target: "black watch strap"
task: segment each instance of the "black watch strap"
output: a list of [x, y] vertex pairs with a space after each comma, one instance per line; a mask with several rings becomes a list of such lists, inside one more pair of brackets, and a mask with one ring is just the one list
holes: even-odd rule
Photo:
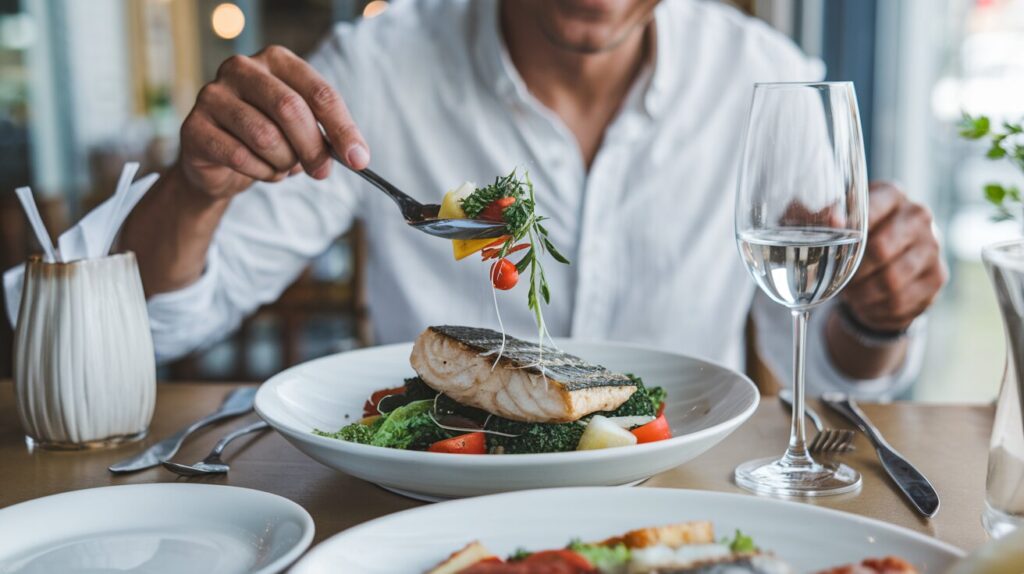
[[862, 323], [853, 313], [849, 305], [842, 301], [837, 304], [836, 311], [841, 327], [861, 344], [868, 347], [881, 347], [893, 344], [907, 337], [908, 329], [896, 331], [882, 331], [870, 328]]

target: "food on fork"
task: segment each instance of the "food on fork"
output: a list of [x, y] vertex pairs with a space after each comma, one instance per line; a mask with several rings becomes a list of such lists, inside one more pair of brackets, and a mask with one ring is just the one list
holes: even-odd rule
[[[752, 538], [737, 530], [732, 538], [716, 539], [712, 523], [705, 521], [694, 521], [670, 525], [637, 529], [600, 542], [586, 543], [575, 539], [564, 548], [532, 552], [520, 549], [503, 561], [477, 541], [471, 542], [426, 574], [793, 574], [793, 568], [780, 558], [757, 547]], [[916, 568], [900, 558], [888, 557], [881, 559], [868, 559], [857, 565], [840, 567], [820, 574], [916, 574]]]
[[554, 348], [545, 349], [489, 329], [452, 326], [437, 326], [426, 329], [416, 341], [410, 360], [418, 376], [407, 380], [403, 386], [380, 390], [371, 395], [364, 406], [363, 418], [334, 432], [313, 431], [323, 436], [375, 446], [458, 454], [530, 454], [626, 446], [671, 438], [672, 434], [663, 412], [666, 395], [661, 387], [646, 388], [640, 378], [611, 371]]
[[[558, 262], [569, 265], [569, 260], [559, 252], [550, 239], [548, 231], [541, 222], [547, 219], [536, 213], [536, 203], [533, 185], [527, 172], [521, 180], [514, 171], [503, 177], [497, 177], [493, 184], [480, 188], [469, 182], [446, 194], [439, 210], [439, 218], [472, 218], [505, 223], [509, 234], [496, 239], [456, 240], [452, 242], [455, 259], [459, 260], [479, 251], [483, 261], [494, 260], [490, 267], [489, 280], [495, 290], [511, 290], [518, 284], [521, 274], [528, 272], [527, 301], [529, 309], [533, 312], [538, 331], [537, 347], [542, 347], [547, 333], [540, 302], [550, 303], [551, 295], [540, 257], [546, 253]], [[495, 294], [494, 302], [499, 322], [501, 321]], [[510, 257], [517, 252], [518, 261], [513, 262]]]

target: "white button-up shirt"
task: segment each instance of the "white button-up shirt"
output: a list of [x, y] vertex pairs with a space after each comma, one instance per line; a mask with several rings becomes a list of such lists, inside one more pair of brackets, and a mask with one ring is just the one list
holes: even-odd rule
[[[654, 56], [607, 131], [589, 171], [573, 135], [560, 119], [531, 95], [506, 52], [500, 32], [496, 0], [396, 1], [390, 10], [373, 20], [339, 25], [309, 60], [342, 93], [371, 148], [373, 168], [422, 202], [438, 203], [443, 193], [469, 179], [483, 185], [515, 168], [529, 171], [552, 240], [572, 262], [570, 266], [544, 261], [553, 299], [543, 312], [552, 335], [642, 343], [743, 369], [744, 325], [753, 301], [763, 356], [780, 377], [789, 377], [791, 350], [789, 312], [758, 295], [735, 247], [733, 213], [740, 145], [755, 81], [815, 81], [823, 76], [821, 64], [805, 57], [785, 36], [718, 3], [666, 0], [655, 9]], [[278, 297], [301, 271], [358, 217], [367, 223], [369, 251], [367, 275], [370, 310], [378, 343], [410, 341], [428, 325], [453, 323], [497, 328], [487, 264], [474, 257], [454, 262], [449, 243], [408, 228], [390, 199], [338, 165], [328, 180], [318, 182], [301, 174], [276, 184], [257, 184], [233, 200], [215, 237], [202, 278], [182, 290], [153, 297], [149, 304], [155, 344], [161, 360], [176, 357], [226, 336], [248, 313]], [[876, 396], [894, 393], [910, 381], [920, 345], [900, 373], [877, 381], [851, 382], [832, 368], [823, 337], [824, 311], [812, 321], [808, 355], [808, 383], [811, 391], [838, 388]], [[497, 297], [508, 332], [525, 337], [537, 336], [523, 283]]]

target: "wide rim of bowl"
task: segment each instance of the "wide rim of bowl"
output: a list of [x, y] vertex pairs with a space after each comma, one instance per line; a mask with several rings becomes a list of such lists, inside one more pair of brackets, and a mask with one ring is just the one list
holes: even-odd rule
[[665, 440], [627, 447], [582, 451], [473, 457], [455, 454], [405, 450], [359, 444], [317, 435], [267, 415], [264, 403], [273, 399], [268, 398], [275, 389], [302, 369], [311, 367], [318, 363], [336, 360], [338, 356], [356, 353], [376, 352], [403, 347], [411, 347], [412, 343], [399, 343], [333, 354], [293, 366], [275, 375], [262, 384], [256, 394], [254, 405], [257, 414], [279, 432], [328, 449], [376, 459], [406, 459], [411, 463], [436, 463], [459, 468], [502, 467], [529, 464], [556, 464], [562, 462], [591, 462], [637, 456], [701, 441], [703, 439], [734, 430], [748, 420], [756, 410], [760, 402], [760, 393], [756, 386], [746, 375], [714, 362], [642, 344], [555, 338], [556, 343], [570, 342], [574, 344], [613, 347], [619, 349], [660, 353], [683, 359], [733, 375], [753, 393], [749, 404], [739, 413], [726, 420], [703, 429]]
[[117, 491], [119, 493], [150, 490], [172, 490], [191, 491], [190, 495], [198, 491], [232, 491], [247, 496], [260, 498], [282, 509], [281, 515], [289, 512], [289, 517], [297, 519], [300, 523], [302, 531], [300, 539], [286, 552], [271, 562], [252, 572], [252, 574], [267, 574], [281, 571], [298, 560], [309, 548], [315, 534], [315, 522], [307, 510], [297, 503], [283, 496], [257, 489], [226, 485], [186, 483], [147, 483], [143, 484], [124, 484], [74, 490], [49, 495], [25, 501], [0, 509], [0, 520], [16, 512], [33, 512], [35, 508], [53, 505], [59, 506], [60, 501], [72, 498], [84, 498], [93, 493]]
[[[951, 544], [908, 528], [873, 518], [796, 501], [763, 497], [748, 494], [692, 489], [653, 487], [641, 487], [633, 489], [612, 489], [612, 495], [626, 497], [638, 495], [642, 497], [676, 497], [682, 499], [692, 496], [707, 499], [719, 499], [724, 504], [730, 504], [740, 500], [752, 506], [762, 505], [766, 508], [779, 507], [795, 509], [799, 508], [801, 513], [837, 519], [908, 537], [914, 541], [959, 558], [968, 556], [964, 550]], [[382, 516], [344, 530], [324, 540], [310, 551], [295, 567], [301, 572], [309, 564], [315, 566], [319, 555], [332, 552], [331, 546], [338, 544], [339, 539], [362, 535], [363, 531], [386, 527], [407, 517], [426, 513], [437, 512], [440, 507], [455, 509], [465, 506], [479, 505], [481, 501], [502, 500], [509, 498], [536, 498], [542, 501], [548, 497], [564, 500], [567, 496], [594, 497], [605, 497], [609, 495], [609, 487], [562, 487], [506, 492], [461, 499], [455, 499], [436, 504], [417, 507]], [[521, 505], [533, 501], [520, 501]], [[713, 516], [707, 519], [714, 522]]]

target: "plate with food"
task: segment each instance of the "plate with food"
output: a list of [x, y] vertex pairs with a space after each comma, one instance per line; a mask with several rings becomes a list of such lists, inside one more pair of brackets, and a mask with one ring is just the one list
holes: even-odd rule
[[318, 545], [291, 571], [295, 574], [339, 572], [366, 574], [401, 572], [413, 574], [523, 574], [542, 573], [575, 574], [788, 574], [792, 573], [867, 574], [943, 573], [964, 554], [959, 549], [921, 534], [875, 520], [805, 504], [738, 494], [654, 488], [619, 489], [597, 488], [569, 488], [510, 493], [449, 502], [396, 513], [347, 530]]
[[574, 486], [610, 486], [631, 484], [684, 463], [713, 447], [752, 415], [760, 398], [751, 380], [730, 369], [684, 355], [627, 344], [558, 341], [544, 347], [487, 329], [436, 325], [425, 330], [413, 344], [390, 345], [329, 356], [285, 370], [261, 385], [254, 403], [259, 414], [297, 448], [323, 464], [406, 495], [431, 501], [516, 490]]

